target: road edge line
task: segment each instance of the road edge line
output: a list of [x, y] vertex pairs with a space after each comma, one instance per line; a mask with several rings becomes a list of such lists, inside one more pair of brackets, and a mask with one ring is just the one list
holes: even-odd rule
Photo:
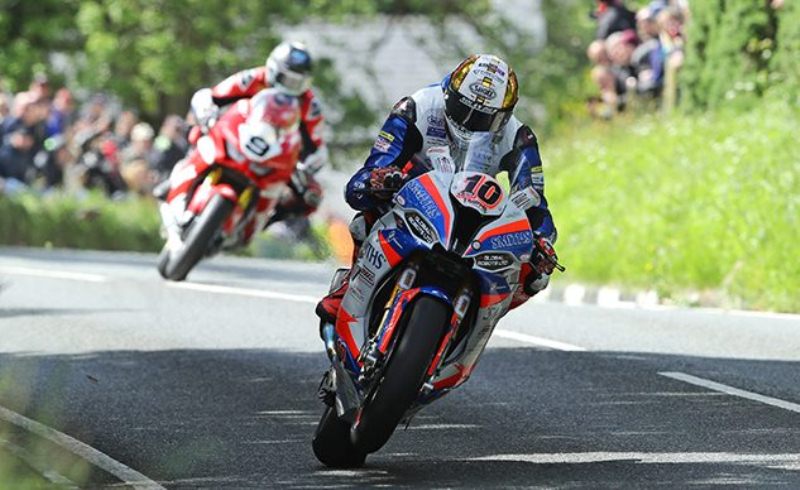
[[572, 352], [584, 352], [588, 349], [576, 345], [549, 339], [547, 339], [514, 331], [496, 328], [492, 334], [502, 338], [514, 340], [521, 342], [535, 345], [561, 351]]
[[59, 270], [52, 270], [15, 266], [0, 265], [0, 273], [14, 275], [25, 275], [35, 277], [40, 277], [56, 279], [61, 279], [83, 281], [88, 282], [103, 283], [108, 281], [107, 277], [101, 275], [88, 273]]
[[320, 300], [311, 296], [278, 292], [272, 291], [210, 284], [181, 282], [166, 282], [165, 286], [173, 288], [212, 293], [236, 295], [269, 299], [274, 299], [315, 304]]
[[659, 375], [676, 380], [715, 391], [776, 407], [793, 412], [800, 413], [800, 404], [795, 403], [737, 388], [710, 380], [679, 372], [658, 372]]
[[0, 405], [0, 419], [12, 424], [50, 441], [95, 466], [109, 473], [119, 479], [125, 484], [139, 490], [164, 490], [164, 487], [137, 471], [116, 460], [87, 444], [57, 430], [4, 407]]

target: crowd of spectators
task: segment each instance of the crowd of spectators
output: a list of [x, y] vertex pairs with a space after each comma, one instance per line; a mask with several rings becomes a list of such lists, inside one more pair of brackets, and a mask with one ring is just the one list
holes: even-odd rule
[[669, 82], [683, 64], [684, 24], [689, 15], [688, 0], [652, 0], [634, 12], [621, 0], [597, 0], [597, 6], [594, 16], [597, 21], [596, 39], [588, 46], [587, 55], [592, 65], [591, 77], [600, 94], [590, 99], [590, 112], [598, 117], [609, 118], [619, 111], [623, 111], [633, 98], [652, 99], [658, 100], [662, 97], [675, 97], [674, 88]]
[[66, 189], [72, 193], [94, 188], [116, 199], [131, 193], [148, 194], [156, 184], [166, 178], [174, 165], [184, 156], [188, 148], [185, 120], [177, 115], [166, 116], [157, 134], [149, 123], [141, 120], [135, 111], [123, 108], [117, 101], [103, 94], [88, 95], [83, 104], [78, 104], [69, 89], [61, 88], [52, 93], [48, 78], [43, 73], [35, 76], [27, 91], [11, 94], [0, 90], [0, 193], [11, 193], [27, 189], [47, 192], [54, 189]]

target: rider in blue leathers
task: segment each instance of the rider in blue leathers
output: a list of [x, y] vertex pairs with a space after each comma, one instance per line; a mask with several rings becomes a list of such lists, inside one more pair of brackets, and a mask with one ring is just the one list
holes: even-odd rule
[[[414, 164], [432, 147], [448, 147], [454, 156], [464, 150], [475, 132], [493, 132], [493, 158], [486, 159], [482, 167], [470, 169], [493, 175], [507, 170], [512, 189], [523, 190], [515, 203], [525, 210], [537, 239], [537, 250], [522, 271], [519, 288], [512, 302], [512, 308], [519, 305], [548, 285], [555, 255], [552, 245], [558, 237], [544, 192], [544, 182], [537, 140], [532, 130], [512, 115], [518, 96], [517, 78], [507, 63], [493, 55], [473, 55], [465, 60], [439, 84], [431, 85], [398, 102], [385, 122], [363, 167], [357, 171], [347, 184], [345, 196], [350, 206], [361, 212], [350, 226], [357, 251], [376, 216], [375, 211], [391, 198], [391, 192], [378, 196], [362, 190], [397, 189], [408, 176], [416, 176], [421, 166]], [[324, 322], [334, 322], [348, 284], [346, 280], [341, 287], [324, 298], [317, 306], [317, 313]]]

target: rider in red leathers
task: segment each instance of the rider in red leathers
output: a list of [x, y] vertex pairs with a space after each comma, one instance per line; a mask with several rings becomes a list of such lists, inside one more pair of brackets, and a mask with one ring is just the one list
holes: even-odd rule
[[233, 245], [238, 246], [247, 244], [255, 233], [263, 228], [271, 217], [296, 168], [303, 141], [299, 131], [300, 107], [297, 98], [273, 89], [264, 89], [251, 98], [237, 101], [204, 132], [197, 128], [190, 133], [189, 141], [193, 148], [182, 162], [175, 166], [169, 180], [170, 187], [165, 200], [169, 210], [164, 220], [169, 237], [173, 239], [181, 234], [179, 230], [194, 192], [211, 169], [213, 164], [239, 170], [256, 185], [258, 193], [252, 216]]
[[290, 217], [310, 215], [317, 209], [322, 198], [322, 189], [314, 176], [328, 161], [328, 151], [323, 138], [323, 118], [320, 104], [311, 87], [312, 60], [307, 48], [300, 42], [283, 42], [273, 49], [263, 66], [241, 71], [227, 78], [210, 89], [200, 89], [192, 98], [192, 109], [200, 124], [206, 126], [218, 117], [220, 107], [228, 105], [242, 99], [252, 97], [262, 89], [271, 87], [300, 99], [300, 133], [302, 137], [302, 147], [300, 159], [289, 186], [291, 192], [282, 199], [270, 223]]

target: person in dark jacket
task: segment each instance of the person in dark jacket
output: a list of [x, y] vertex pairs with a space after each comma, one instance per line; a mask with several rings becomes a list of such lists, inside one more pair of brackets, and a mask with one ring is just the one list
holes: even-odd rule
[[634, 12], [625, 7], [622, 0], [598, 0], [596, 12], [594, 14], [598, 22], [596, 34], [596, 39], [604, 40], [614, 33], [617, 32], [636, 29], [636, 16]]

